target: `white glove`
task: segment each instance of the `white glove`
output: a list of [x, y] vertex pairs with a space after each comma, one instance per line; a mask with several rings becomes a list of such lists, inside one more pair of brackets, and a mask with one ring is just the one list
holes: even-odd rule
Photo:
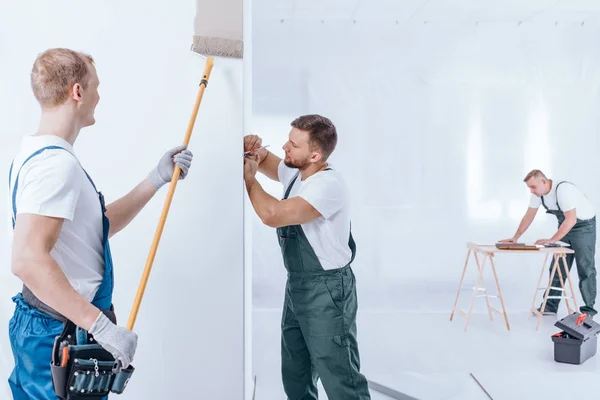
[[159, 161], [158, 165], [149, 173], [148, 178], [151, 185], [157, 190], [171, 181], [176, 164], [181, 170], [179, 180], [184, 179], [187, 175], [191, 166], [193, 155], [191, 151], [187, 149], [185, 145], [180, 145], [166, 152]]
[[98, 317], [88, 332], [93, 336], [95, 341], [112, 354], [121, 364], [122, 368], [127, 368], [132, 361], [137, 347], [138, 338], [137, 334], [123, 327], [115, 325], [104, 313], [100, 312]]

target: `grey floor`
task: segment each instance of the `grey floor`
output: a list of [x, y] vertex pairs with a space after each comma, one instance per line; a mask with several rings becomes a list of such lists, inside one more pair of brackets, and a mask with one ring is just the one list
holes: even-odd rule
[[[494, 400], [530, 400], [534, 399], [553, 400], [579, 399], [577, 400], [600, 399], [600, 356], [596, 356], [579, 366], [556, 363], [553, 359], [553, 343], [550, 336], [559, 330], [554, 326], [557, 317], [545, 316], [539, 331], [535, 330], [536, 321], [525, 312], [510, 314], [511, 332], [507, 331], [501, 317], [494, 314], [494, 322], [489, 321], [487, 314], [473, 314], [468, 332], [464, 331], [464, 317], [455, 317], [454, 322], [449, 321], [449, 309], [448, 313], [425, 313], [363, 312], [359, 314], [358, 323], [362, 370], [368, 379], [387, 386], [420, 400], [485, 400], [490, 399], [471, 377], [472, 372]], [[254, 373], [257, 377], [256, 400], [286, 399], [280, 384], [279, 338], [280, 310], [255, 310], [253, 322]], [[388, 399], [388, 397], [373, 392], [373, 399]], [[321, 387], [320, 398], [328, 399]]]

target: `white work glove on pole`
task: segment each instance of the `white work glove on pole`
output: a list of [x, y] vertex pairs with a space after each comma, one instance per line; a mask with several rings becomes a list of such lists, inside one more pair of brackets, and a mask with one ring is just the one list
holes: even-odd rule
[[158, 164], [148, 175], [148, 179], [151, 185], [157, 190], [171, 181], [176, 164], [181, 170], [179, 180], [184, 179], [187, 175], [191, 166], [193, 155], [191, 151], [187, 149], [185, 145], [180, 145], [168, 151], [163, 155]]
[[93, 336], [95, 341], [114, 356], [120, 363], [123, 368], [127, 368], [133, 360], [136, 351], [138, 339], [137, 334], [123, 327], [115, 325], [104, 313], [100, 312], [98, 317], [88, 332]]

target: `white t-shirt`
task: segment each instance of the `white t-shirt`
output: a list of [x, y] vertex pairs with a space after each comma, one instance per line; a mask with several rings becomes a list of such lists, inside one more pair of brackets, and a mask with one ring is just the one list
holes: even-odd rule
[[12, 194], [17, 173], [26, 158], [36, 151], [47, 146], [59, 146], [67, 150], [57, 149], [46, 150], [30, 159], [20, 171], [16, 200], [17, 214], [28, 213], [65, 219], [57, 241], [50, 254], [60, 267], [75, 290], [88, 300], [92, 300], [103, 278], [104, 271], [102, 211], [98, 195], [79, 163], [70, 144], [58, 136], [42, 135], [40, 136], [28, 136], [23, 139], [20, 150], [14, 160], [8, 197], [9, 221], [12, 221], [13, 210], [12, 205]]
[[[558, 210], [556, 188], [558, 187], [558, 204], [563, 212], [569, 211], [575, 208], [577, 219], [586, 220], [595, 216], [595, 211], [593, 206], [587, 197], [581, 192], [577, 186], [567, 181], [553, 180], [550, 192], [544, 196], [544, 203], [549, 210]], [[536, 208], [542, 206], [541, 197], [531, 194], [529, 207]]]
[[[350, 204], [347, 188], [341, 176], [336, 170], [319, 171], [302, 182], [300, 174], [295, 181], [288, 198], [301, 197], [313, 206], [322, 216], [301, 226], [307, 238], [322, 266], [326, 270], [341, 268], [347, 265], [351, 259], [351, 251], [348, 244], [350, 232]], [[283, 185], [283, 197], [287, 188], [298, 171], [298, 169], [288, 168], [283, 161], [279, 164], [278, 171], [279, 180]]]

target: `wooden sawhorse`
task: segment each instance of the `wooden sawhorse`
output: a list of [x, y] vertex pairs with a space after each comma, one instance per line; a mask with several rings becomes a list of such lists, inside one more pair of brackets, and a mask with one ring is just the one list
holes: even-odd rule
[[[538, 289], [541, 283], [544, 272], [547, 271], [546, 265], [550, 255], [557, 260], [554, 264], [547, 286], [540, 289], [545, 289], [545, 293], [543, 299], [542, 312], [545, 308], [546, 302], [548, 298], [565, 298], [569, 312], [572, 312], [567, 299], [571, 298], [577, 308], [569, 272], [567, 267], [565, 268], [571, 291], [571, 296], [548, 296], [554, 274], [558, 270], [560, 280], [561, 284], [561, 288], [552, 287], [553, 289], [565, 291], [565, 287], [560, 269], [557, 268], [559, 264], [558, 261], [562, 259], [566, 267], [566, 254], [574, 253], [574, 250], [564, 247], [543, 247], [536, 250], [502, 250], [493, 245], [479, 245], [468, 241], [467, 246], [468, 250], [452, 311], [450, 317], [451, 322], [456, 312], [466, 317], [465, 331], [467, 331], [475, 300], [479, 297], [485, 298], [489, 316], [491, 321], [493, 321], [493, 311], [503, 316], [505, 321], [506, 327], [510, 332], [510, 325], [501, 291], [498, 277], [495, 266], [494, 257], [496, 253], [509, 253], [513, 254], [520, 253], [536, 254], [543, 253], [546, 255], [533, 301], [532, 312], [538, 316], [538, 324], [535, 330], [539, 329], [542, 315], [534, 307]], [[477, 280], [473, 289], [469, 309], [467, 312], [457, 308], [458, 300], [471, 255], [475, 258], [478, 273]], [[498, 295], [488, 295], [484, 280], [484, 270], [486, 262], [489, 259], [491, 266]], [[499, 298], [502, 310], [500, 311], [490, 305], [489, 298]], [[484, 260], [480, 260], [482, 256]]]
[[[571, 254], [575, 252], [571, 249], [567, 248], [562, 248], [563, 252], [555, 252], [552, 254], [554, 263], [549, 279], [548, 283], [546, 287], [540, 287], [544, 274], [548, 270], [546, 266], [550, 253], [547, 253], [545, 259], [532, 303], [531, 311], [535, 315], [537, 315], [538, 322], [536, 328], [538, 331], [546, 305], [548, 299], [565, 299], [566, 306], [569, 314], [574, 312], [571, 308], [569, 302], [570, 298], [573, 302], [575, 311], [579, 310], [578, 308], [566, 258], [566, 254]], [[539, 290], [544, 290], [543, 302], [541, 308], [541, 313], [535, 306], [537, 294]], [[560, 268], [559, 267], [561, 259], [566, 275], [566, 280], [569, 282], [570, 296], [566, 295], [565, 281]], [[561, 287], [553, 287], [551, 286], [554, 276], [558, 272]], [[549, 296], [550, 288], [565, 293], [563, 296]]]

